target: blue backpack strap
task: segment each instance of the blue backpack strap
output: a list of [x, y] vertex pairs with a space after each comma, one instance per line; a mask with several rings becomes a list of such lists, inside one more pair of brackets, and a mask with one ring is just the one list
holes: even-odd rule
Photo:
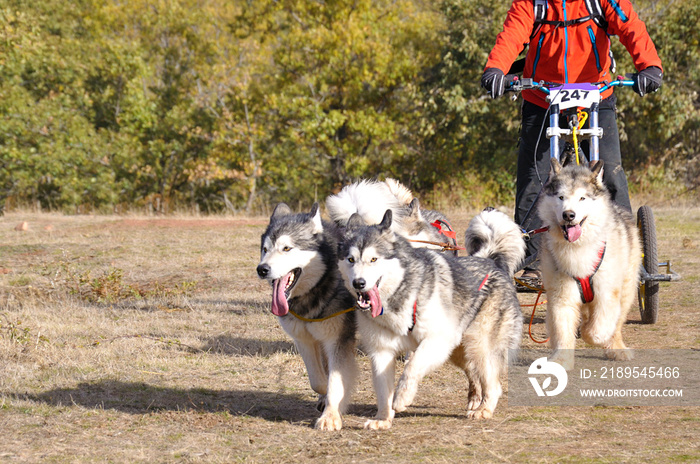
[[[586, 7], [592, 16], [593, 14], [593, 20], [596, 25], [604, 30], [608, 36], [607, 32], [608, 28], [608, 24], [601, 4], [601, 0], [585, 0]], [[616, 61], [613, 55], [612, 48], [609, 47], [608, 52], [611, 62], [611, 72], [613, 75], [616, 71]], [[614, 3], [614, 8], [618, 5]]]

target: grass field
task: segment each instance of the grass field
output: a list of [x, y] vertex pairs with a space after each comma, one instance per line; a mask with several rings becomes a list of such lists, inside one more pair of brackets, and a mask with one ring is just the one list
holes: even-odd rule
[[[316, 398], [310, 388], [301, 359], [269, 310], [270, 288], [255, 277], [259, 240], [267, 218], [127, 217], [72, 216], [12, 213], [0, 218], [0, 462], [335, 462], [539, 462], [543, 463], [700, 462], [700, 407], [510, 407], [502, 399], [492, 420], [477, 423], [466, 419], [465, 380], [459, 371], [447, 365], [424, 379], [414, 405], [397, 417], [390, 432], [365, 431], [361, 424], [376, 411], [367, 357], [358, 356], [362, 374], [343, 431], [330, 433], [313, 430]], [[627, 344], [633, 348], [700, 348], [700, 208], [656, 207], [655, 212], [660, 260], [670, 259], [683, 281], [662, 285], [659, 323], [643, 326], [636, 308], [623, 329]], [[471, 215], [453, 211], [450, 215], [461, 235]], [[533, 331], [544, 337], [543, 311], [538, 311]], [[523, 347], [533, 347], [524, 326]], [[26, 231], [14, 230], [24, 220], [29, 225]], [[522, 301], [532, 303], [532, 294], [521, 294]]]

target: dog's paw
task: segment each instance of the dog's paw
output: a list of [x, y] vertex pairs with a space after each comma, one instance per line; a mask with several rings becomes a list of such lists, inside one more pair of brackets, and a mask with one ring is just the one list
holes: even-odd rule
[[628, 349], [606, 349], [605, 352], [607, 358], [617, 361], [628, 361], [634, 358], [632, 350]]
[[342, 420], [340, 414], [336, 412], [337, 413], [325, 413], [316, 421], [315, 428], [320, 430], [327, 431], [337, 431], [342, 429]]
[[407, 407], [402, 404], [393, 403], [393, 409], [398, 413], [404, 412], [407, 408]]
[[473, 411], [477, 409], [481, 404], [482, 403], [482, 399], [480, 395], [474, 394], [470, 394], [469, 396], [467, 408], [469, 411]]
[[396, 412], [403, 412], [412, 404], [416, 394], [417, 386], [415, 382], [405, 381], [401, 379], [396, 389], [392, 405], [392, 409]]
[[392, 420], [380, 420], [372, 419], [365, 422], [364, 428], [370, 430], [387, 430], [391, 428], [392, 424]]
[[392, 407], [393, 410], [398, 413], [405, 411], [410, 404], [406, 402], [404, 396], [395, 397]]
[[467, 416], [469, 419], [476, 420], [483, 420], [492, 418], [494, 412], [482, 407], [476, 408], [478, 409], [468, 411]]

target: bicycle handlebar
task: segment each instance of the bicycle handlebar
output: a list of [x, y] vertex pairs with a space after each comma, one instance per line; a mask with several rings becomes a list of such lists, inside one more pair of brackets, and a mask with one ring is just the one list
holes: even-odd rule
[[634, 80], [628, 79], [619, 79], [618, 77], [618, 79], [609, 83], [604, 83], [600, 88], [599, 86], [599, 91], [602, 92], [612, 87], [632, 87], [634, 84]]
[[[528, 89], [536, 89], [548, 95], [550, 94], [550, 88], [556, 88], [564, 84], [541, 81], [536, 82], [529, 78], [520, 79], [517, 75], [509, 75], [506, 76], [505, 92], [519, 92]], [[629, 79], [623, 79], [619, 78], [611, 82], [607, 82], [593, 83], [593, 85], [597, 85], [601, 93], [613, 87], [630, 87], [634, 85], [634, 81]]]

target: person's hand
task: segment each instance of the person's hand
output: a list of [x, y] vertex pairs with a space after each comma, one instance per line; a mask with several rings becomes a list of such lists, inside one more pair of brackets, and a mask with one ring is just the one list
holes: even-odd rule
[[632, 76], [632, 80], [634, 81], [633, 90], [641, 96], [643, 96], [649, 93], [655, 92], [662, 86], [662, 70], [655, 66], [650, 66], [640, 71]]
[[501, 97], [504, 93], [505, 87], [505, 77], [503, 71], [497, 68], [487, 68], [484, 72], [481, 79], [481, 86], [488, 91], [489, 95], [493, 98]]

